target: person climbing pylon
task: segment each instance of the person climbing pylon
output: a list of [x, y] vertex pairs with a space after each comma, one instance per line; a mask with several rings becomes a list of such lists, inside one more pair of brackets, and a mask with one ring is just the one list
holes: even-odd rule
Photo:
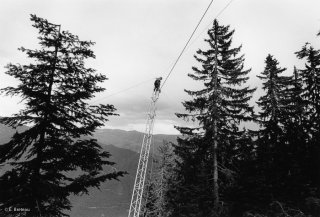
[[154, 83], [154, 90], [155, 92], [159, 91], [160, 93], [160, 85], [162, 78], [163, 77], [159, 77], [158, 79], [157, 77]]

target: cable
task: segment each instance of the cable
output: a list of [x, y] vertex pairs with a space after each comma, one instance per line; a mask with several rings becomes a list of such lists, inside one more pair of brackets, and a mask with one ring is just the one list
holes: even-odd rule
[[174, 64], [171, 68], [171, 69], [166, 77], [166, 78], [162, 84], [161, 88], [159, 89], [163, 89], [162, 88], [166, 82], [168, 78], [172, 72], [182, 55], [188, 45], [194, 34], [198, 28], [200, 24], [210, 7], [213, 2], [213, 0], [211, 0], [210, 4], [208, 6], [202, 16], [192, 33], [184, 47], [180, 53]]
[[[177, 63], [182, 55], [182, 53], [187, 49], [187, 45], [188, 47], [190, 41], [198, 27], [206, 13], [211, 5], [213, 1], [211, 1], [209, 5], [199, 22], [192, 34], [187, 42], [185, 46], [181, 52], [173, 66], [167, 76], [160, 89], [163, 87], [168, 78], [172, 72]], [[228, 4], [221, 10], [220, 11], [216, 16], [201, 32], [191, 43], [190, 45], [192, 45], [201, 35], [205, 30], [209, 28], [209, 27], [215, 19], [217, 19], [230, 5], [234, 0], [230, 0]]]
[[[203, 19], [213, 2], [213, 0], [211, 0], [211, 1], [205, 11], [195, 28], [184, 47], [180, 53], [178, 57], [174, 63], [165, 79], [160, 88], [161, 90], [162, 88], [173, 71], [175, 67], [180, 59], [183, 53], [187, 48], [194, 34], [198, 28]], [[154, 78], [152, 78], [132, 86], [128, 88], [124, 89], [120, 91], [107, 96], [93, 101], [90, 103], [94, 103], [121, 93], [124, 92], [141, 85], [153, 79]], [[234, 0], [231, 0], [217, 15], [214, 19], [218, 18], [230, 5]], [[191, 43], [190, 45], [194, 43], [206, 29], [210, 26], [212, 22], [211, 21]]]
[[205, 30], [207, 30], [214, 20], [218, 18], [230, 5], [234, 0], [230, 0], [226, 6], [221, 10], [220, 11], [210, 23], [208, 23], [208, 24], [200, 33], [195, 39], [191, 42], [189, 48], [193, 43], [194, 45], [194, 43], [202, 34]]
[[215, 18], [215, 19], [219, 17], [229, 6], [234, 0], [233, 0], [229, 1], [229, 2], [218, 14]]
[[[205, 11], [195, 28], [184, 47], [183, 48], [178, 57], [174, 63], [165, 79], [160, 88], [161, 90], [162, 88], [173, 71], [175, 67], [180, 59], [183, 53], [187, 48], [194, 34], [198, 28], [203, 19], [213, 2], [213, 0], [211, 0], [211, 1]], [[120, 91], [107, 96], [93, 101], [90, 103], [94, 103], [102, 100], [119, 94], [127, 91], [131, 89], [141, 85], [153, 79], [154, 78], [152, 78], [132, 86], [131, 86], [128, 88], [121, 90]], [[218, 18], [230, 5], [234, 0], [231, 0], [217, 15], [214, 19]], [[212, 23], [211, 21], [191, 43], [190, 45], [192, 45], [201, 35], [211, 24]]]
[[155, 78], [151, 78], [149, 79], [144, 81], [129, 87], [125, 89], [119, 91], [107, 96], [101, 98], [93, 101], [90, 103], [94, 103], [102, 100], [113, 96], [116, 95], [121, 94], [119, 93], [125, 92], [131, 89], [139, 86], [147, 82], [149, 82], [149, 81], [154, 79]]

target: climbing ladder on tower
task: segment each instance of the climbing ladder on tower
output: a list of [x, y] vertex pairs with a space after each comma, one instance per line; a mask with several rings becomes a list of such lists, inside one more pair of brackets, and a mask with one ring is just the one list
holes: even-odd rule
[[145, 180], [147, 169], [150, 150], [153, 133], [153, 129], [156, 113], [156, 103], [159, 97], [160, 90], [156, 89], [153, 93], [151, 99], [151, 103], [149, 109], [145, 132], [143, 138], [140, 154], [134, 185], [133, 190], [130, 206], [128, 217], [139, 217], [144, 188]]

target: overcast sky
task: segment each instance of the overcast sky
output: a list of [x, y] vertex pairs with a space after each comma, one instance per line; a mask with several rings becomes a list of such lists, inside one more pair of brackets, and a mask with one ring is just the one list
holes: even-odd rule
[[[101, 85], [107, 88], [106, 92], [97, 96], [92, 103], [107, 103], [114, 104], [121, 116], [111, 118], [106, 124], [106, 128], [144, 131], [154, 79], [160, 76], [165, 77], [207, 6], [211, 0], [52, 0], [48, 1], [40, 0], [2, 0], [0, 10], [0, 88], [18, 84], [14, 79], [4, 74], [5, 70], [4, 66], [8, 63], [23, 63], [27, 61], [25, 55], [17, 50], [18, 47], [37, 48], [37, 32], [31, 25], [30, 14], [35, 14], [48, 20], [52, 23], [61, 24], [63, 30], [67, 30], [77, 35], [83, 40], [91, 40], [97, 43], [93, 48], [97, 59], [88, 62], [88, 66], [95, 68], [110, 79]], [[259, 87], [254, 96], [253, 102], [262, 94], [261, 83], [256, 77], [264, 68], [264, 60], [269, 53], [275, 56], [283, 67], [288, 69], [286, 73], [291, 74], [294, 65], [300, 66], [304, 64], [293, 55], [308, 41], [316, 48], [320, 48], [320, 38], [315, 36], [320, 30], [320, 0], [234, 0], [224, 12], [218, 18], [221, 24], [228, 25], [235, 30], [233, 46], [243, 45], [242, 52], [246, 58], [245, 66], [252, 69], [249, 84], [253, 87]], [[197, 49], [205, 47], [206, 32], [212, 21], [223, 8], [228, 4], [231, 0], [215, 0], [187, 49], [163, 89], [158, 104], [158, 109], [154, 133], [178, 133], [172, 126], [190, 124], [179, 120], [175, 117], [174, 112], [183, 112], [182, 101], [189, 99], [184, 89], [198, 89], [199, 85], [186, 76], [196, 62], [193, 57]], [[0, 96], [0, 116], [6, 116], [11, 115], [23, 107], [18, 98]]]

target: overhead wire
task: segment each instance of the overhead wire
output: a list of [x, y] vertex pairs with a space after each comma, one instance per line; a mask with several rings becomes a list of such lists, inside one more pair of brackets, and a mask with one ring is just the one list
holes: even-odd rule
[[106, 99], [110, 97], [114, 96], [127, 91], [134, 88], [142, 85], [150, 81], [151, 80], [155, 79], [154, 78], [150, 78], [150, 79], [143, 81], [127, 88], [114, 93], [98, 99], [93, 101], [91, 101], [91, 103], [95, 103], [104, 99]]
[[209, 24], [208, 22], [208, 24], [199, 34], [196, 38], [193, 38], [195, 39], [191, 42], [189, 47], [193, 44], [194, 44], [195, 41], [199, 39], [198, 38], [202, 35], [202, 33], [210, 27], [211, 24], [212, 26], [213, 21], [219, 17], [231, 4], [234, 0], [230, 0], [226, 6], [219, 11], [219, 12]]
[[180, 53], [178, 57], [174, 63], [165, 79], [160, 88], [161, 90], [174, 69], [176, 65], [180, 59], [183, 53], [187, 47], [194, 34], [198, 28], [204, 17], [212, 4], [214, 0], [211, 0], [209, 4], [206, 9], [201, 18], [197, 24], [195, 28], [189, 38], [187, 42]]
[[[188, 46], [192, 38], [197, 30], [203, 19], [207, 13], [212, 4], [214, 0], [211, 0], [205, 11], [198, 22], [192, 33], [188, 39], [185, 45], [178, 56], [170, 70], [160, 88], [160, 90], [162, 89], [165, 84], [172, 73], [174, 69], [179, 61], [183, 53], [184, 53]], [[102, 98], [93, 101], [93, 103], [119, 94], [129, 90], [133, 88], [137, 87], [151, 80], [152, 79], [147, 79], [149, 80], [144, 81], [117, 92]], [[153, 171], [154, 151], [154, 145], [153, 143], [152, 150], [152, 158], [150, 175], [150, 179], [151, 179]], [[218, 14], [215, 18], [215, 19], [223, 13], [230, 5], [234, 0], [231, 0]], [[203, 30], [192, 43], [200, 37], [204, 30]], [[209, 25], [205, 28], [207, 29]]]
[[[202, 34], [205, 30], [209, 28], [213, 21], [210, 21], [210, 22], [200, 33], [194, 40], [190, 43], [191, 40], [198, 28], [201, 23], [207, 12], [211, 6], [214, 0], [211, 0], [205, 11], [196, 26], [185, 45], [181, 51], [178, 57], [175, 61], [164, 81], [161, 86], [160, 89], [162, 89], [164, 85], [173, 71], [176, 66], [182, 55], [188, 47], [188, 46], [193, 44]], [[149, 79], [124, 89], [112, 94], [93, 101], [90, 103], [94, 103], [100, 101], [127, 91], [134, 88], [139, 86], [153, 79], [152, 77], [151, 79]], [[219, 12], [215, 17], [214, 19], [218, 18], [231, 4], [234, 0], [230, 0], [226, 6], [221, 10]]]
[[216, 19], [229, 7], [234, 0], [230, 0], [226, 5], [226, 6], [222, 8], [214, 18], [200, 33], [189, 45], [189, 43], [200, 24], [210, 7], [213, 2], [213, 0], [212, 0], [208, 6], [206, 10], [202, 16], [194, 30], [188, 40], [186, 44], [180, 53], [178, 57], [173, 65], [170, 70], [167, 76], [160, 89], [162, 89], [162, 88], [173, 71], [176, 65], [180, 59], [183, 53], [188, 47], [189, 46], [193, 44], [202, 34], [202, 33], [210, 27], [215, 19]]

